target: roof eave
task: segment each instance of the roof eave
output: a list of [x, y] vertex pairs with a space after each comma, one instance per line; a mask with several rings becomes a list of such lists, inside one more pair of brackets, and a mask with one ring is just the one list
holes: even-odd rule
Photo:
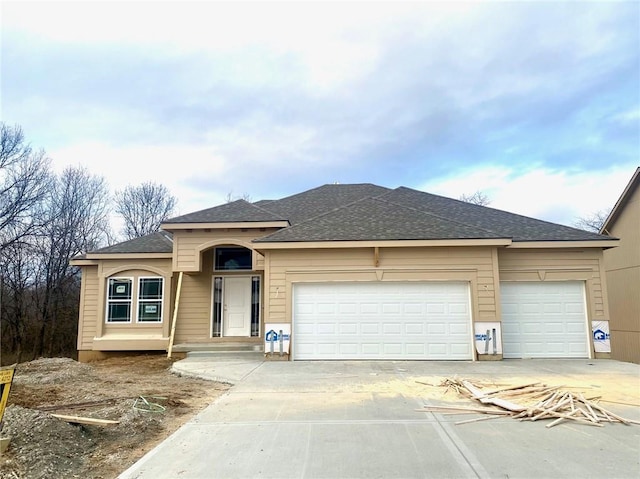
[[267, 242], [255, 241], [253, 243], [257, 250], [307, 249], [325, 249], [348, 248], [377, 247], [415, 247], [460, 246], [509, 246], [513, 241], [509, 238], [494, 238], [492, 239], [443, 239], [421, 240], [373, 240], [353, 241], [349, 240], [345, 241], [292, 241], [286, 242], [282, 241], [278, 242], [272, 241]]
[[515, 241], [507, 247], [511, 249], [554, 248], [602, 248], [606, 249], [616, 247], [619, 245], [620, 240], [612, 238], [613, 239], [591, 240], [571, 240], [539, 241]]
[[290, 226], [290, 223], [286, 220], [281, 220], [277, 221], [257, 221], [235, 222], [212, 222], [200, 223], [196, 222], [186, 223], [161, 223], [161, 229], [167, 231], [187, 230], [188, 229], [194, 230], [211, 229], [235, 229], [258, 228], [282, 228]]
[[84, 260], [71, 260], [74, 261], [99, 260], [128, 259], [170, 259], [174, 257], [172, 252], [150, 252], [144, 253], [140, 252], [134, 253], [136, 252], [120, 253], [87, 253]]

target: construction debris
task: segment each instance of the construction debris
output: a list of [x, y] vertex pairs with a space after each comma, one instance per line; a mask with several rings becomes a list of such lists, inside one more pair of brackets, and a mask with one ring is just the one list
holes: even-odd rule
[[51, 414], [51, 416], [56, 418], [67, 422], [73, 424], [94, 425], [99, 426], [116, 425], [120, 423], [120, 421], [95, 418], [78, 416], [63, 415], [57, 414]]
[[482, 407], [442, 406], [426, 405], [416, 411], [423, 412], [439, 412], [448, 411], [444, 414], [482, 414], [486, 416], [468, 420], [459, 421], [454, 424], [464, 424], [507, 416], [522, 421], [535, 421], [543, 419], [554, 419], [545, 427], [550, 428], [565, 421], [571, 421], [581, 424], [599, 427], [603, 427], [603, 423], [621, 423], [625, 425], [640, 425], [640, 421], [626, 419], [606, 409], [599, 404], [600, 397], [585, 398], [581, 391], [572, 391], [561, 386], [549, 386], [540, 382], [490, 389], [490, 385], [457, 378], [446, 378], [439, 385], [453, 391], [460, 395], [481, 403]]

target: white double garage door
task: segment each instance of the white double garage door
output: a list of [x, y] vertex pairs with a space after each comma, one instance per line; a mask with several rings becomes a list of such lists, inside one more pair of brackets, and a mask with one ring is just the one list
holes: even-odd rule
[[[373, 282], [333, 283], [297, 283], [293, 289], [293, 358], [299, 360], [385, 359], [390, 360], [471, 360], [473, 356], [473, 338], [470, 291], [468, 282]], [[589, 357], [583, 282], [544, 282], [540, 283], [502, 283], [502, 322], [503, 354], [504, 358], [537, 357]]]

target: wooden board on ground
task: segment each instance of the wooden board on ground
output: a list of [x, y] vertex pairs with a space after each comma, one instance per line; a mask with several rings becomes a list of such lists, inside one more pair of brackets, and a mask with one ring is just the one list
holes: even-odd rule
[[64, 415], [56, 414], [52, 414], [52, 416], [67, 422], [76, 424], [93, 425], [103, 426], [119, 424], [119, 421], [102, 419], [85, 417]]

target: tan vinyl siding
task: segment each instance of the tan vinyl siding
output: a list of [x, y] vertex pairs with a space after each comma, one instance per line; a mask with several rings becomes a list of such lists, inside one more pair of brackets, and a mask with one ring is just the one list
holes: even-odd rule
[[621, 361], [637, 363], [640, 363], [639, 355], [640, 353], [640, 332], [636, 331], [629, 331], [611, 330], [611, 340], [612, 358]]
[[640, 267], [640, 186], [634, 192], [624, 206], [612, 227], [610, 227], [609, 234], [614, 237], [621, 239], [620, 246], [605, 251], [606, 271], [622, 269], [632, 267]]
[[496, 294], [498, 280], [495, 275], [494, 263], [496, 256], [492, 247], [417, 247], [413, 248], [379, 248], [379, 266], [375, 266], [374, 248], [323, 249], [313, 250], [272, 250], [267, 252], [266, 269], [268, 273], [265, 321], [272, 322], [291, 322], [291, 303], [292, 285], [298, 282], [355, 281], [470, 281], [474, 320], [495, 321], [497, 317]]
[[203, 254], [203, 272], [198, 274], [185, 274], [183, 278], [182, 291], [176, 326], [175, 343], [187, 343], [205, 340], [211, 338], [211, 314], [213, 262], [213, 254], [210, 249]]
[[210, 338], [211, 295], [210, 290], [211, 280], [206, 281], [206, 278], [185, 277], [183, 281], [183, 292], [176, 327], [175, 343], [193, 342]]
[[609, 232], [613, 236], [621, 239], [619, 247], [604, 251], [604, 266], [607, 273], [607, 282], [609, 299], [612, 358], [619, 360], [640, 363], [640, 188], [636, 188], [624, 206]]
[[[278, 229], [272, 228], [262, 228], [260, 229], [239, 229], [175, 231], [173, 236], [174, 246], [174, 261], [173, 265], [174, 271], [196, 272], [201, 271], [204, 266], [201, 252], [224, 244], [235, 245], [239, 244], [252, 249], [251, 240], [262, 237]], [[260, 254], [256, 252], [256, 270], [260, 270], [264, 269], [264, 257]]]
[[602, 257], [602, 250], [593, 248], [584, 250], [574, 249], [503, 249], [498, 251], [500, 279], [504, 281], [554, 281], [577, 280], [585, 281], [587, 305], [590, 320], [603, 320], [608, 319], [606, 299], [603, 284]]
[[81, 268], [82, 280], [78, 337], [78, 350], [91, 350], [92, 342], [96, 334], [96, 327], [99, 320], [98, 307], [98, 265], [94, 266], [86, 266]]

